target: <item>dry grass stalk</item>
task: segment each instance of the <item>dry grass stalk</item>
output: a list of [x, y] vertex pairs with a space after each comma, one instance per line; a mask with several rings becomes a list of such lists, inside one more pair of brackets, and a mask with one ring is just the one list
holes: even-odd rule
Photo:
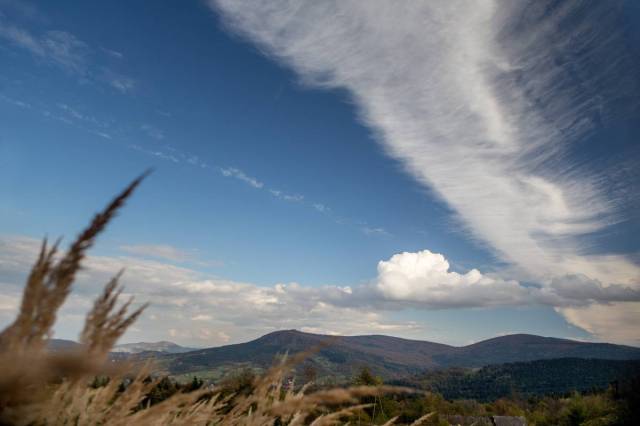
[[134, 298], [131, 298], [114, 313], [117, 302], [122, 290], [118, 283], [122, 271], [106, 285], [102, 295], [96, 300], [93, 308], [87, 315], [84, 328], [81, 334], [80, 342], [85, 345], [87, 351], [94, 357], [105, 357], [116, 342], [126, 330], [141, 314], [147, 306], [147, 303], [137, 309], [132, 314], [127, 315], [128, 309]]
[[[108, 284], [102, 297], [97, 300], [91, 315], [87, 319], [85, 343], [92, 351], [91, 355], [79, 353], [61, 355], [48, 353], [45, 349], [58, 311], [66, 299], [88, 249], [92, 246], [97, 236], [106, 226], [147, 174], [136, 179], [101, 212], [96, 215], [90, 224], [71, 245], [66, 254], [56, 260], [59, 242], [49, 247], [45, 239], [38, 257], [27, 279], [19, 312], [15, 321], [0, 333], [0, 363], [2, 367], [0, 377], [0, 415], [16, 404], [22, 404], [39, 399], [52, 379], [62, 377], [78, 379], [99, 370], [103, 360], [110, 348], [105, 342], [114, 342], [140, 313], [140, 308], [127, 317], [128, 303], [113, 314], [118, 292], [114, 293], [118, 280], [113, 280]], [[101, 355], [95, 350], [99, 348], [104, 351]]]
[[72, 284], [88, 249], [92, 246], [97, 236], [106, 226], [144, 178], [145, 174], [136, 179], [101, 212], [96, 215], [91, 223], [76, 239], [62, 258], [56, 263], [54, 257], [58, 250], [59, 241], [49, 248], [46, 239], [43, 243], [40, 254], [27, 280], [19, 313], [15, 321], [0, 334], [0, 347], [11, 352], [28, 352], [41, 351], [50, 335], [58, 310], [66, 299], [70, 292]]

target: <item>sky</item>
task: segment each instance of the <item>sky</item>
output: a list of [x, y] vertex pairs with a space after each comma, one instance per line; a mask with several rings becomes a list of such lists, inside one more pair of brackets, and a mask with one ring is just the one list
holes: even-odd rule
[[246, 341], [281, 328], [342, 335], [383, 334], [462, 345], [505, 334], [524, 333], [640, 346], [640, 22], [638, 2], [558, 1], [513, 2], [504, 0], [407, 2], [226, 0], [93, 2], [0, 0], [0, 327], [9, 324], [17, 311], [24, 281], [44, 236], [69, 242], [114, 195], [147, 168], [154, 170], [94, 247], [55, 327], [55, 338], [77, 339], [85, 314], [103, 285], [122, 268], [125, 293], [151, 305], [123, 338], [123, 342], [170, 340], [188, 346], [209, 347]]

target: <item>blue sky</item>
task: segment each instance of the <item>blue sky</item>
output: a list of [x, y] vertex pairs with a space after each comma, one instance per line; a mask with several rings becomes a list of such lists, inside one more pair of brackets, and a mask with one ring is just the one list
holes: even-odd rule
[[0, 1], [0, 245], [1, 321], [8, 322], [15, 311], [21, 284], [42, 235], [72, 237], [102, 205], [132, 178], [151, 166], [156, 169], [94, 249], [90, 264], [56, 329], [59, 337], [74, 338], [82, 324], [82, 315], [101, 283], [123, 266], [128, 269], [122, 282], [139, 301], [150, 300], [153, 306], [126, 340], [171, 340], [200, 347], [243, 341], [282, 327], [341, 334], [388, 334], [460, 344], [505, 333], [519, 332], [640, 344], [640, 289], [638, 261], [638, 128], [639, 12], [635, 4], [573, 5], [551, 2], [505, 7], [499, 14], [493, 1], [463, 11], [460, 5], [418, 5], [393, 8], [386, 2], [305, 4], [234, 2], [24, 2]]

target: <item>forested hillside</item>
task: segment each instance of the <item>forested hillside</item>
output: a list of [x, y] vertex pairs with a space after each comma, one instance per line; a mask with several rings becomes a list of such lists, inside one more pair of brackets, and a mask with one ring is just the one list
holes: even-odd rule
[[489, 401], [504, 397], [515, 396], [524, 396], [561, 395], [576, 391], [604, 390], [612, 383], [620, 383], [640, 374], [640, 361], [601, 360], [595, 359], [564, 358], [558, 359], [503, 364], [486, 366], [479, 369], [459, 368], [449, 368], [425, 373], [406, 380], [398, 380], [393, 383], [415, 387], [440, 393], [447, 399], [474, 399], [482, 401]]

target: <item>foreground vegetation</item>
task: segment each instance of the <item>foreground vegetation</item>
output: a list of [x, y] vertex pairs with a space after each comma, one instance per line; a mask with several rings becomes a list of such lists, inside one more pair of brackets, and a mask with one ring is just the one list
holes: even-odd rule
[[440, 394], [434, 393], [423, 396], [412, 395], [404, 396], [383, 396], [382, 400], [386, 407], [385, 412], [392, 416], [399, 416], [399, 422], [409, 422], [424, 412], [436, 412], [431, 423], [424, 424], [444, 425], [449, 424], [443, 420], [458, 416], [484, 417], [493, 416], [513, 416], [524, 417], [531, 426], [588, 426], [637, 425], [640, 418], [640, 383], [637, 379], [622, 389], [611, 388], [604, 392], [592, 393], [549, 396], [525, 398], [514, 396], [483, 403], [472, 400], [446, 400]]
[[[384, 424], [393, 418], [397, 424], [413, 424], [422, 417], [422, 424], [444, 426], [461, 422], [465, 420], [470, 424], [495, 416], [522, 417], [531, 426], [590, 426], [637, 425], [640, 418], [640, 379], [636, 377], [613, 385], [604, 391], [528, 397], [511, 396], [499, 398], [486, 402], [480, 402], [474, 399], [463, 399], [447, 400], [438, 392], [420, 393], [377, 394], [359, 398], [359, 402], [370, 406], [356, 411], [352, 422], [358, 424]], [[256, 375], [251, 369], [246, 368], [237, 371], [220, 382], [219, 389], [222, 395], [249, 395], [252, 391]], [[165, 377], [150, 394], [155, 404], [177, 393], [204, 386], [203, 381], [194, 376], [190, 381], [183, 383]], [[367, 368], [363, 368], [352, 380], [351, 386], [383, 386], [382, 379], [373, 375]], [[425, 413], [434, 413], [428, 418], [424, 418]]]

